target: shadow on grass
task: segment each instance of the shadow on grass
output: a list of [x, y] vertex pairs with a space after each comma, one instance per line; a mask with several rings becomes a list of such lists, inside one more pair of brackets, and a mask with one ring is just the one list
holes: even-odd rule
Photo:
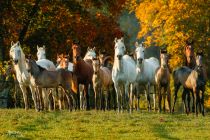
[[179, 140], [179, 138], [177, 138], [170, 136], [170, 134], [164, 124], [155, 124], [152, 129], [153, 129], [153, 131], [158, 138], [165, 139], [175, 140]]

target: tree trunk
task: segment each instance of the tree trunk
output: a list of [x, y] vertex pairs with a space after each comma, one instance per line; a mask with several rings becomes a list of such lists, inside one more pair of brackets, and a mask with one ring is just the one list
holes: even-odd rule
[[28, 16], [28, 18], [25, 22], [23, 26], [23, 28], [19, 35], [19, 40], [21, 44], [24, 40], [24, 38], [26, 34], [31, 21], [31, 20], [37, 12], [39, 8], [39, 2], [40, 4], [41, 0], [36, 0], [35, 4], [32, 9]]

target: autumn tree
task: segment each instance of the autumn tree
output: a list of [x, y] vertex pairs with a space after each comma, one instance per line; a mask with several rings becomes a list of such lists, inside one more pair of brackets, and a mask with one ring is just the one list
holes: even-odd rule
[[6, 56], [1, 56], [3, 60], [8, 59], [8, 52], [10, 45], [10, 41], [20, 41], [25, 53], [30, 53], [35, 56], [36, 49], [36, 45], [46, 45], [47, 49], [47, 57], [52, 60], [56, 60], [56, 53], [67, 52], [71, 52], [70, 48], [72, 40], [77, 39], [81, 42], [83, 56], [86, 51], [86, 48], [95, 46], [98, 48], [112, 49], [113, 43], [113, 38], [117, 36], [121, 36], [122, 33], [118, 25], [117, 20], [119, 14], [123, 7], [125, 0], [113, 1], [101, 1], [89, 0], [91, 1], [75, 0], [46, 1], [38, 0], [20, 0], [16, 1], [6, 0], [0, 2], [1, 5], [0, 10], [1, 18], [2, 22], [0, 24], [0, 44], [2, 47], [1, 53]]
[[186, 40], [194, 41], [196, 50], [201, 50], [205, 51], [205, 55], [207, 56], [209, 48], [208, 40], [209, 34], [209, 21], [210, 17], [209, 13], [208, 2], [207, 0], [166, 0], [142, 0], [139, 2], [135, 0], [128, 0], [127, 3], [128, 8], [133, 12], [135, 12], [136, 16], [140, 23], [141, 27], [138, 34], [138, 38], [142, 38], [145, 39], [145, 43], [149, 46], [154, 45], [163, 47], [167, 47], [167, 49], [173, 56], [170, 62], [171, 66], [175, 68], [176, 67], [182, 64], [183, 58], [183, 48], [186, 44]]

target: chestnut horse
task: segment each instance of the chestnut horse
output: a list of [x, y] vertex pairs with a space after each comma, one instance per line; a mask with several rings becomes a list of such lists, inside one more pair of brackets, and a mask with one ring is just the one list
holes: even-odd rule
[[[73, 71], [76, 75], [77, 76], [77, 80], [78, 84], [83, 84], [84, 86], [84, 96], [86, 99], [86, 104], [85, 106], [88, 111], [90, 109], [89, 98], [88, 88], [91, 83], [92, 85], [93, 69], [92, 64], [88, 62], [90, 62], [91, 61], [83, 60], [83, 58], [81, 56], [81, 49], [79, 45], [77, 44], [72, 44], [73, 54], [73, 61], [74, 67]], [[78, 105], [80, 105], [80, 102], [84, 102], [78, 100]], [[77, 94], [78, 96], [80, 95], [78, 94]], [[79, 97], [78, 98], [79, 100]]]

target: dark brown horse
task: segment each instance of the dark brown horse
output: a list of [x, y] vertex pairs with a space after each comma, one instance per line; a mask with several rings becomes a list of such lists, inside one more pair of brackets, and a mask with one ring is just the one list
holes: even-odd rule
[[[73, 72], [76, 74], [77, 78], [78, 84], [83, 84], [84, 86], [84, 96], [86, 99], [86, 104], [85, 106], [88, 111], [90, 109], [89, 96], [88, 89], [90, 84], [91, 85], [92, 83], [93, 69], [92, 65], [88, 59], [88, 61], [84, 60], [83, 59], [81, 56], [81, 47], [80, 49], [79, 43], [74, 43], [72, 44], [73, 54], [73, 61], [74, 67]], [[79, 100], [81, 101], [78, 101], [78, 105], [84, 101]]]

